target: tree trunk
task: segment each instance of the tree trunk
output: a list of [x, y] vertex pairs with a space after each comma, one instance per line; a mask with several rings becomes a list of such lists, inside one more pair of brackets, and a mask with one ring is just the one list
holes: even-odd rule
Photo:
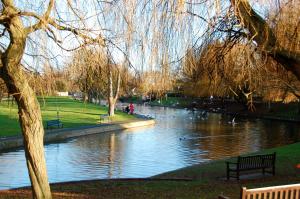
[[48, 181], [46, 165], [44, 153], [44, 147], [43, 143], [44, 137], [44, 132], [40, 108], [35, 94], [28, 84], [28, 83], [21, 69], [18, 64], [19, 64], [18, 58], [12, 58], [12, 54], [8, 54], [3, 58], [10, 62], [4, 62], [4, 70], [3, 77], [7, 86], [9, 90], [9, 93], [13, 95], [18, 105], [19, 115], [19, 119], [23, 136], [26, 161], [31, 182], [32, 186], [33, 196], [35, 198], [51, 198], [50, 187]]
[[0, 91], [0, 103], [1, 103], [3, 98], [3, 94], [1, 90]]
[[109, 85], [108, 92], [109, 90], [108, 95], [108, 109], [109, 107], [108, 112], [109, 116], [114, 116], [114, 107], [113, 92], [113, 82], [112, 71], [111, 66], [108, 66], [108, 79], [109, 77], [108, 82]]
[[120, 76], [120, 72], [118, 70], [118, 72], [117, 86], [116, 91], [114, 96], [113, 88], [113, 84], [112, 69], [110, 65], [109, 67], [109, 96], [108, 98], [109, 108], [108, 112], [109, 116], [114, 116], [114, 113], [115, 105], [117, 101], [120, 88], [120, 84], [121, 80]]
[[100, 94], [98, 92], [98, 99], [97, 97], [98, 101], [98, 105], [101, 105], [101, 100], [102, 98]]
[[[13, 95], [18, 105], [18, 109], [19, 119], [23, 136], [26, 161], [32, 186], [33, 198], [51, 198], [50, 187], [48, 181], [45, 157], [44, 154], [44, 148], [43, 144], [44, 132], [41, 114], [40, 107], [34, 92], [30, 87], [22, 69], [20, 63], [24, 52], [27, 34], [26, 34], [20, 17], [13, 17], [7, 26], [10, 36], [10, 43], [4, 54], [1, 53], [0, 74], [6, 85], [9, 93]], [[12, 5], [12, 1], [5, 1], [5, 9], [12, 13], [12, 15], [19, 11], [15, 10]]]
[[82, 92], [82, 102], [86, 103], [88, 101], [88, 97], [87, 92], [83, 91], [85, 92]]
[[93, 103], [93, 94], [91, 90], [90, 89], [87, 93], [87, 99], [88, 97], [87, 101], [90, 103]]
[[258, 14], [253, 10], [248, 0], [230, 0], [235, 9], [235, 13], [241, 22], [243, 26], [249, 30], [249, 36], [257, 43], [260, 48], [266, 52], [271, 57], [283, 66], [287, 70], [292, 72], [296, 76], [299, 81], [300, 79], [300, 54], [296, 52], [291, 52], [284, 49], [280, 46], [276, 46], [276, 41], [277, 39], [272, 30], [265, 20]]
[[108, 112], [109, 116], [114, 116], [115, 104], [114, 98], [109, 97], [108, 101], [109, 103], [109, 108]]

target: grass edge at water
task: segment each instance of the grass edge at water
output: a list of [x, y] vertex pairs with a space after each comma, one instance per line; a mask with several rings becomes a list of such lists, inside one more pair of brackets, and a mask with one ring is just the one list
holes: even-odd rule
[[[56, 119], [57, 117], [57, 111], [59, 111], [59, 117], [63, 124], [65, 128], [77, 127], [82, 126], [98, 124], [99, 120], [99, 114], [107, 114], [107, 107], [93, 104], [89, 103], [85, 103], [71, 99], [67, 97], [45, 97], [44, 99], [46, 103], [44, 105], [40, 97], [39, 99], [41, 108], [44, 127], [46, 126], [46, 121]], [[9, 136], [20, 135], [21, 132], [18, 120], [18, 112], [16, 104], [12, 104], [5, 101], [0, 102], [0, 126], [2, 130], [0, 132], [0, 136]], [[116, 115], [111, 119], [115, 122], [135, 119], [135, 117], [127, 114], [120, 111], [116, 111]]]

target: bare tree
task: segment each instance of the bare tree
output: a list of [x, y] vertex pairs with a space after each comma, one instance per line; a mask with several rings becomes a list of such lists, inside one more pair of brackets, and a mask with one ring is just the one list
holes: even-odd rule
[[116, 68], [117, 72], [117, 82], [114, 90], [113, 75], [113, 65], [109, 63], [108, 64], [108, 108], [109, 106], [108, 112], [109, 116], [114, 116], [115, 113], [114, 112], [116, 103], [119, 95], [121, 83], [121, 77], [120, 72], [118, 68]]
[[115, 105], [117, 101], [119, 95], [121, 83], [121, 77], [120, 68], [118, 64], [114, 64], [112, 59], [104, 49], [93, 48], [96, 46], [89, 46], [91, 47], [82, 48], [75, 52], [72, 59], [70, 64], [68, 70], [70, 74], [74, 80], [74, 83], [78, 84], [81, 90], [84, 94], [84, 100], [92, 101], [92, 98], [98, 98], [102, 97], [107, 98], [108, 104], [108, 113], [110, 116], [114, 116]]
[[103, 79], [105, 71], [104, 67], [106, 64], [106, 57], [102, 51], [98, 51], [92, 48], [85, 47], [78, 50], [74, 52], [71, 60], [67, 67], [69, 78], [73, 80], [73, 84], [77, 85], [83, 94], [83, 99], [85, 103], [87, 101], [92, 102], [92, 98], [96, 98], [95, 93], [98, 93], [104, 95], [102, 92], [105, 86], [105, 82]]
[[[50, 186], [49, 186], [43, 145], [44, 131], [41, 114], [40, 107], [34, 92], [28, 83], [21, 62], [26, 50], [26, 44], [30, 39], [30, 35], [36, 34], [40, 31], [44, 31], [48, 37], [61, 44], [56, 33], [58, 31], [67, 31], [74, 35], [81, 36], [83, 43], [87, 43], [91, 41], [102, 41], [101, 36], [95, 37], [86, 36], [84, 27], [74, 27], [70, 25], [58, 14], [58, 20], [51, 15], [54, 9], [55, 0], [49, 0], [47, 5], [44, 1], [42, 4], [46, 8], [44, 12], [40, 11], [26, 11], [26, 4], [15, 4], [13, 0], [2, 0], [0, 5], [1, 9], [0, 19], [1, 29], [4, 34], [1, 34], [2, 43], [1, 47], [0, 76], [4, 81], [8, 89], [9, 94], [13, 95], [18, 105], [19, 113], [19, 119], [24, 140], [24, 146], [27, 165], [32, 186], [33, 198], [51, 198]], [[78, 16], [78, 21], [82, 21], [82, 17]], [[71, 11], [76, 16], [76, 11], [71, 9]], [[71, 8], [71, 3], [66, 4]]]
[[43, 21], [48, 21], [50, 13], [54, 5], [54, 1], [50, 2], [47, 10], [41, 18], [41, 21], [33, 26], [25, 27], [21, 19], [20, 11], [19, 11], [12, 0], [2, 0], [1, 25], [5, 27], [4, 30], [9, 32], [10, 43], [7, 48], [1, 52], [0, 76], [3, 78], [10, 94], [12, 94], [17, 102], [19, 109], [19, 118], [23, 135], [26, 158], [26, 161], [33, 189], [34, 198], [51, 198], [51, 194], [47, 174], [43, 144], [44, 131], [43, 127], [39, 104], [32, 89], [29, 86], [21, 67], [21, 60], [24, 53], [27, 38], [30, 33], [43, 27]]

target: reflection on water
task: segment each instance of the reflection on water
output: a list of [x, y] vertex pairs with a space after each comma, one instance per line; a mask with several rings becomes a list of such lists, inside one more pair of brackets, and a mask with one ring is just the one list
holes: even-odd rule
[[[72, 139], [64, 143], [50, 144], [45, 147], [47, 164], [49, 177], [50, 182], [55, 182], [92, 179], [107, 178], [146, 177], [164, 172], [199, 163], [263, 149], [287, 144], [300, 141], [300, 125], [293, 123], [284, 123], [275, 121], [255, 120], [251, 120], [236, 118], [236, 125], [230, 123], [231, 117], [218, 114], [208, 114], [206, 118], [201, 117], [200, 111], [192, 113], [186, 110], [167, 108], [136, 106], [138, 112], [155, 117], [158, 124], [153, 126], [133, 129], [115, 132], [105, 133]], [[4, 189], [29, 185], [30, 184], [25, 163], [24, 150], [18, 150], [0, 154], [0, 189]]]

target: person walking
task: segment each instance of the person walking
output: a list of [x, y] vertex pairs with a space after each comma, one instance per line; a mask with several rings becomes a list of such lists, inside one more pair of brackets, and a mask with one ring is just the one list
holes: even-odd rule
[[129, 106], [130, 112], [130, 114], [133, 114], [134, 110], [134, 106], [132, 102], [131, 102]]

